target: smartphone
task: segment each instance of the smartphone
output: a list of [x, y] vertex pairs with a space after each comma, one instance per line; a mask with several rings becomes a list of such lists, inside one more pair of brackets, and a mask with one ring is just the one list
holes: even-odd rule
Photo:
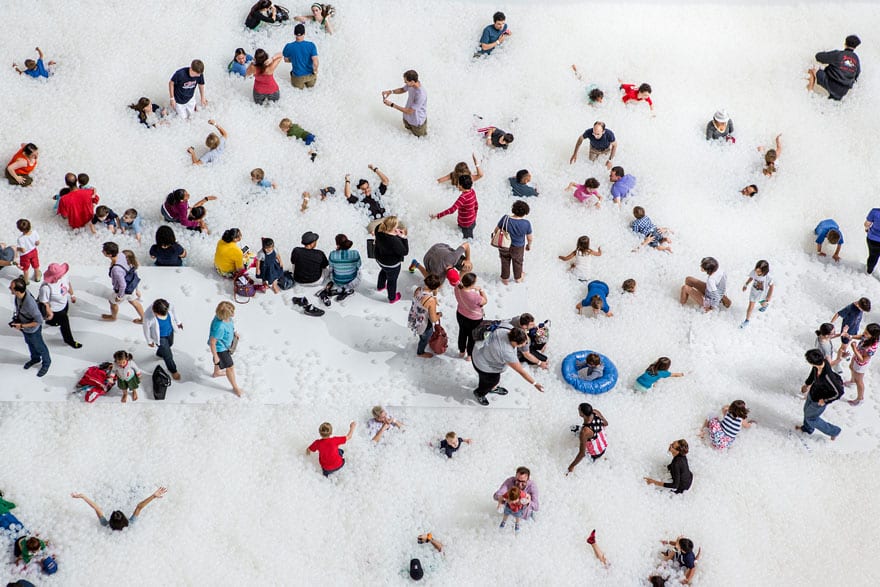
[[247, 254], [249, 250], [249, 247], [247, 246], [245, 246], [241, 248], [242, 254]]

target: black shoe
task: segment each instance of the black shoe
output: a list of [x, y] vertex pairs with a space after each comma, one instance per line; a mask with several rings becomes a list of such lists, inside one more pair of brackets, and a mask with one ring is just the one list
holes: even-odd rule
[[40, 363], [40, 359], [36, 360], [31, 359], [23, 365], [24, 369], [28, 369], [37, 364]]
[[489, 401], [484, 396], [478, 395], [475, 391], [474, 393], [477, 403], [478, 403], [483, 406], [487, 406], [489, 405]]
[[298, 306], [305, 307], [309, 305], [308, 300], [304, 297], [293, 297], [292, 300], [293, 304]]
[[43, 363], [37, 374], [38, 377], [42, 377], [47, 374], [50, 366], [50, 364], [44, 363]]
[[327, 307], [331, 307], [330, 290], [326, 288], [316, 293], [316, 295], [323, 303]]
[[489, 393], [493, 393], [499, 395], [506, 395], [508, 394], [508, 390], [503, 387], [499, 386], [494, 389], [488, 392]]
[[307, 303], [304, 307], [304, 313], [309, 316], [319, 317], [324, 315], [325, 311]]
[[580, 425], [574, 425], [570, 427], [571, 432], [575, 434], [576, 434], [580, 431], [581, 427]]
[[78, 342], [75, 341], [75, 342], [67, 344], [71, 347], [75, 349], [78, 349], [82, 347], [82, 344]]
[[339, 302], [354, 294], [354, 290], [346, 289], [345, 289], [337, 295], [336, 300], [338, 302]]

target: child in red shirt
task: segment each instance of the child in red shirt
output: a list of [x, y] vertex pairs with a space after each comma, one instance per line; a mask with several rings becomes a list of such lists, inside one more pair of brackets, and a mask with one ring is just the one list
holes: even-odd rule
[[644, 101], [649, 104], [651, 112], [654, 113], [654, 108], [652, 100], [650, 96], [652, 92], [651, 86], [647, 83], [643, 83], [637, 87], [633, 84], [626, 84], [622, 83], [622, 80], [618, 80], [621, 84], [619, 89], [623, 91], [622, 100], [625, 104], [633, 100], [640, 101]]
[[472, 238], [476, 221], [478, 209], [478, 203], [476, 195], [472, 188], [473, 182], [471, 175], [460, 176], [458, 188], [462, 191], [459, 197], [450, 208], [436, 214], [431, 215], [431, 219], [438, 219], [455, 211], [458, 211], [457, 223], [465, 239]]
[[306, 452], [307, 456], [310, 452], [318, 452], [319, 456], [319, 462], [321, 466], [323, 474], [326, 477], [342, 468], [346, 462], [343, 457], [344, 451], [338, 447], [351, 439], [356, 426], [356, 422], [351, 422], [348, 434], [344, 436], [331, 437], [333, 430], [331, 423], [324, 422], [319, 427], [320, 439], [314, 441], [308, 448]]

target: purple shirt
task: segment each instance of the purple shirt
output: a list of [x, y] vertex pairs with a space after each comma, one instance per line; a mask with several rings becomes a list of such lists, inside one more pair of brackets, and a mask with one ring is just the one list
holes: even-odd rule
[[626, 174], [611, 185], [611, 194], [613, 199], [621, 199], [627, 197], [632, 189], [635, 187], [636, 182], [636, 178], [630, 174]]
[[426, 112], [427, 96], [425, 91], [421, 86], [417, 87], [406, 86], [406, 91], [408, 95], [406, 106], [407, 109], [414, 109], [413, 114], [403, 114], [403, 119], [410, 124], [414, 126], [420, 126], [426, 122], [427, 116]]
[[188, 228], [193, 228], [199, 225], [198, 221], [189, 220], [189, 205], [187, 201], [182, 201], [174, 205], [164, 204], [164, 208], [170, 217], [184, 226]]
[[[539, 499], [537, 485], [529, 478], [524, 488], [520, 488], [524, 491], [531, 497], [531, 501], [525, 508], [524, 518], [528, 519], [533, 512], [539, 511]], [[496, 502], [514, 486], [516, 479], [512, 476], [505, 480], [493, 496], [493, 498]]]
[[116, 258], [109, 272], [112, 284], [112, 288], [117, 296], [124, 296], [126, 287], [125, 276], [130, 267], [124, 255], [121, 252]]

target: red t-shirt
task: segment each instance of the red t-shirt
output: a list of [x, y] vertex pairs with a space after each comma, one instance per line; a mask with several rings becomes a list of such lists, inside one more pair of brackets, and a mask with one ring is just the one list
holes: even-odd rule
[[343, 458], [339, 453], [338, 446], [345, 444], [347, 440], [345, 436], [338, 436], [315, 440], [309, 447], [310, 451], [319, 453], [319, 462], [323, 470], [327, 471], [337, 469], [344, 464]]
[[94, 205], [99, 202], [99, 198], [92, 189], [77, 189], [61, 197], [58, 207], [58, 214], [67, 219], [69, 224], [70, 228], [74, 229], [84, 227], [90, 222], [94, 215]]
[[[624, 93], [622, 97], [622, 102], [626, 103], [631, 100], [642, 101], [642, 100], [638, 98], [638, 89], [635, 85], [631, 84], [622, 84], [620, 87]], [[651, 99], [650, 96], [643, 99], [650, 105], [654, 105]]]

